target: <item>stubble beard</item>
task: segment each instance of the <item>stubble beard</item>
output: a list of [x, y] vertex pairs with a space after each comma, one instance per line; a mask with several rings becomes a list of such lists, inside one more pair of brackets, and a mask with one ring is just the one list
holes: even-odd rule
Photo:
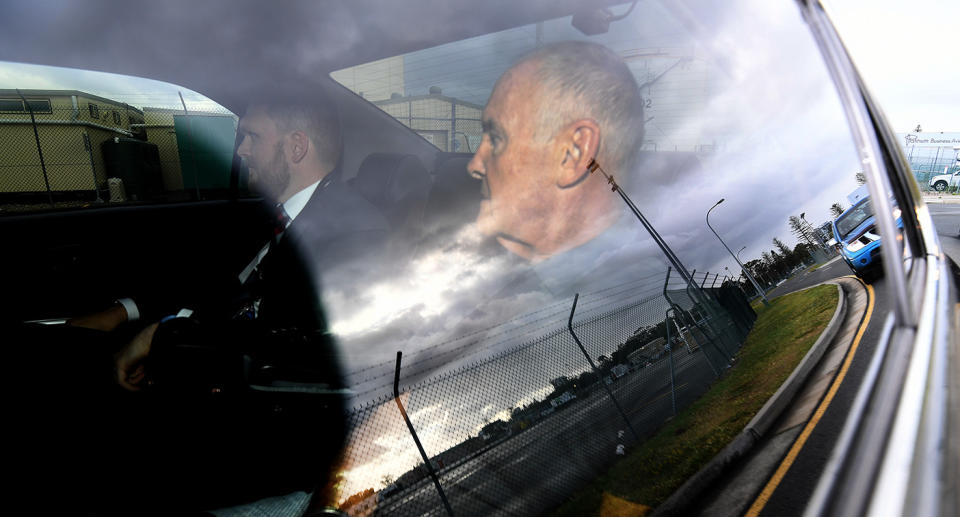
[[282, 143], [278, 143], [271, 160], [262, 167], [257, 167], [253, 168], [254, 172], [250, 178], [250, 187], [271, 200], [277, 201], [282, 193], [286, 190], [290, 182], [290, 172], [289, 167], [283, 155]]

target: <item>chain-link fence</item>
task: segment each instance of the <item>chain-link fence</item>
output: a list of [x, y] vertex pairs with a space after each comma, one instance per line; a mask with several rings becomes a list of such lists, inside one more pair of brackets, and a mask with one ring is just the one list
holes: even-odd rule
[[72, 90], [26, 91], [21, 95], [15, 90], [0, 90], [0, 140], [4, 143], [0, 157], [0, 211], [17, 211], [51, 207], [78, 206], [92, 202], [112, 202], [196, 198], [201, 191], [229, 187], [237, 117], [225, 112], [195, 113], [163, 108], [136, 108], [126, 104]]
[[[930, 184], [931, 179], [935, 176], [957, 172], [957, 167], [952, 167], [952, 160], [947, 162], [935, 163], [929, 168], [918, 168], [918, 166], [912, 164], [913, 171], [917, 182], [923, 191], [944, 191], [953, 192], [957, 191], [958, 185], [945, 180], [937, 182], [933, 185]], [[946, 167], [946, 172], [943, 171]]]
[[444, 96], [437, 88], [430, 95], [412, 96], [398, 96], [387, 100], [375, 101], [374, 104], [430, 142], [440, 150], [446, 152], [475, 152], [482, 137], [481, 114], [484, 107], [461, 100]]
[[957, 172], [956, 151], [946, 147], [906, 149], [907, 159], [918, 183], [922, 190], [951, 191], [957, 191], [957, 182], [944, 181], [930, 185], [931, 179], [935, 176]]
[[[669, 419], [702, 395], [727, 367], [744, 341], [756, 317], [743, 292], [733, 281], [716, 284], [717, 275], [695, 274], [691, 284], [672, 271], [629, 286], [594, 293], [538, 314], [529, 321], [546, 332], [468, 365], [424, 379], [417, 372], [435, 370], [436, 364], [424, 368], [420, 354], [404, 365], [399, 357], [394, 371], [380, 376], [379, 397], [356, 408], [349, 416], [352, 432], [340, 481], [341, 507], [353, 515], [536, 515], [559, 504], [656, 431]], [[451, 350], [430, 350], [430, 357], [479, 355], [505, 340], [503, 334], [451, 343]]]

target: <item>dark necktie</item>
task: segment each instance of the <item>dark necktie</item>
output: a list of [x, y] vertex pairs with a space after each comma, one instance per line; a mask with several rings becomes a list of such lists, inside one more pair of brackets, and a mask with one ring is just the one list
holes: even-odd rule
[[278, 203], [275, 207], [274, 212], [274, 225], [273, 229], [275, 241], [279, 241], [280, 237], [285, 230], [291, 219], [285, 210], [282, 204]]
[[263, 275], [264, 263], [268, 261], [270, 253], [279, 242], [291, 220], [281, 203], [274, 206], [273, 217], [273, 238], [265, 247], [266, 254], [260, 260], [254, 264], [251, 272], [242, 282], [244, 289], [243, 301], [238, 309], [234, 314], [233, 319], [256, 319], [259, 312], [259, 307], [263, 294]]

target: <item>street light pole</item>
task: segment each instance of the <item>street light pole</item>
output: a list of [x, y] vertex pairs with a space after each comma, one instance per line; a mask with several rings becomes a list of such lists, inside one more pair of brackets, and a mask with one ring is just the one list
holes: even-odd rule
[[[746, 246], [744, 246], [736, 253], [736, 257], [738, 261], [740, 260], [739, 257], [739, 253], [745, 250], [746, 248]], [[740, 276], [745, 276], [743, 272], [742, 271]], [[739, 276], [738, 278], [738, 283], [739, 281]]]
[[719, 235], [712, 227], [709, 223], [709, 213], [725, 200], [723, 198], [707, 211], [706, 218], [706, 224], [711, 230], [731, 256], [733, 256], [737, 263], [757, 290], [761, 297], [764, 305], [769, 306], [769, 301], [764, 292], [750, 273], [725, 243]]

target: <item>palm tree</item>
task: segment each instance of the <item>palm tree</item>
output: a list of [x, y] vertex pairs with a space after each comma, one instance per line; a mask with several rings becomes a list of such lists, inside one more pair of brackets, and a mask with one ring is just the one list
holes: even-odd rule
[[840, 216], [845, 210], [841, 203], [838, 202], [831, 205], [830, 210], [831, 214], [836, 218]]

